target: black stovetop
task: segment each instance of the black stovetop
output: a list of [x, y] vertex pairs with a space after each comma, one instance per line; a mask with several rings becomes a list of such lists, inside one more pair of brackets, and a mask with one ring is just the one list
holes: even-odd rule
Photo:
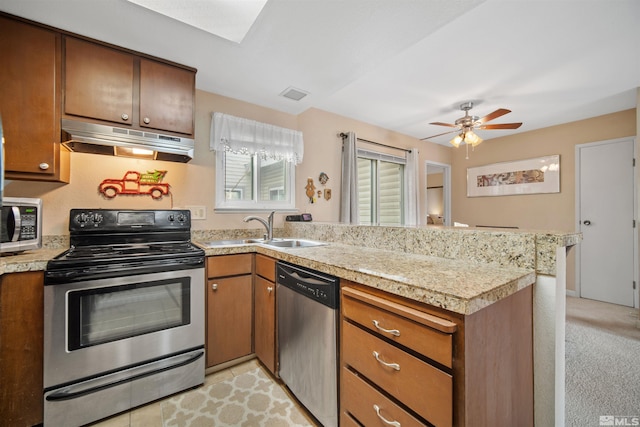
[[111, 274], [123, 275], [130, 270], [142, 271], [145, 267], [148, 271], [168, 270], [174, 266], [178, 269], [190, 266], [204, 264], [204, 250], [190, 242], [190, 212], [186, 210], [142, 210], [72, 209], [70, 213], [70, 248], [48, 262], [45, 277], [60, 276], [81, 276], [90, 277], [93, 272], [99, 271], [100, 275]]

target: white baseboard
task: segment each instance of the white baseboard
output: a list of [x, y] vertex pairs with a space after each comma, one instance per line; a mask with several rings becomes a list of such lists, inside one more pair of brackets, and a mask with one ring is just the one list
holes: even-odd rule
[[572, 297], [579, 297], [579, 296], [576, 290], [566, 290], [566, 295]]

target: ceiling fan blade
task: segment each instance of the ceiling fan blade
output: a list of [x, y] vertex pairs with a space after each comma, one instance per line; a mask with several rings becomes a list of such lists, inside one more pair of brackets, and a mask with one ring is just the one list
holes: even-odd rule
[[420, 140], [426, 140], [440, 136], [452, 133], [455, 133], [459, 131], [457, 130], [453, 130], [455, 131], [450, 131], [443, 133], [435, 135], [430, 136], [425, 138], [421, 138]]
[[521, 123], [507, 123], [503, 124], [492, 124], [482, 125], [475, 128], [477, 129], [491, 130], [502, 129], [517, 129], [523, 124]]
[[450, 124], [441, 122], [433, 122], [428, 124], [433, 125], [435, 125], [451, 127], [456, 127], [458, 126], [454, 124]]
[[479, 123], [485, 123], [489, 121], [509, 113], [511, 112], [511, 110], [505, 109], [499, 109], [483, 117], [478, 120]]

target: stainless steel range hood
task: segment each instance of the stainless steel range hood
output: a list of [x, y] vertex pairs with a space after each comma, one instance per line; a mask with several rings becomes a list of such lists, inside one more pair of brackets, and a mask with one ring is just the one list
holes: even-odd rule
[[73, 152], [77, 152], [120, 156], [187, 163], [193, 158], [195, 143], [193, 139], [186, 138], [133, 129], [129, 129], [66, 119], [61, 119], [62, 130], [68, 134], [70, 139], [61, 143]]

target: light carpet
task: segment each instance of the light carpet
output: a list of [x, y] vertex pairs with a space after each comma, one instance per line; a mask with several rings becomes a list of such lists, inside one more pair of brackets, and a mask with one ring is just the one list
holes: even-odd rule
[[[582, 427], [606, 425], [601, 423], [601, 416], [640, 417], [640, 331], [635, 326], [637, 311], [626, 307], [580, 299], [567, 298], [566, 348], [566, 427]], [[634, 420], [621, 418], [620, 422], [631, 422]]]
[[200, 427], [223, 426], [246, 427], [269, 427], [312, 426], [299, 409], [279, 385], [265, 374], [260, 367], [253, 370], [236, 376], [231, 379], [187, 392], [170, 399], [162, 404], [163, 427]]

